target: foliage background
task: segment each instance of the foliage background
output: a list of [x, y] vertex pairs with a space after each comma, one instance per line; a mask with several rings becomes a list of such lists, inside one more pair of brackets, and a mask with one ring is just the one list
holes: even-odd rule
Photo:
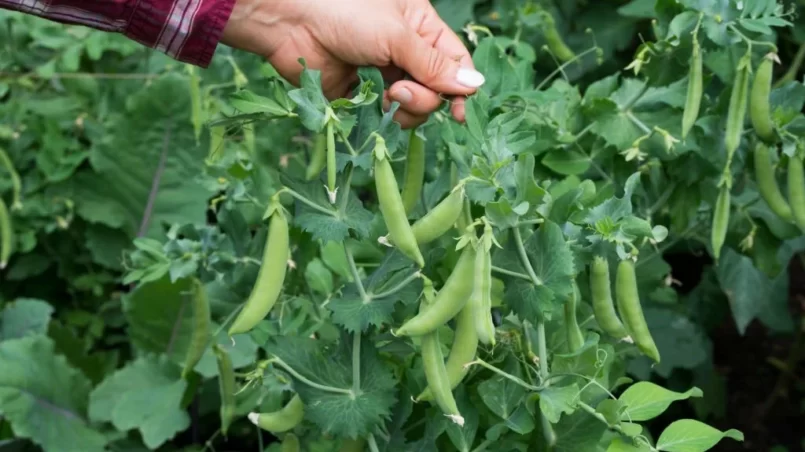
[[[268, 168], [301, 169], [305, 163], [310, 139], [294, 118], [228, 128], [221, 142], [213, 141], [202, 116], [231, 108], [228, 95], [242, 86], [270, 95], [272, 69], [255, 57], [220, 48], [209, 70], [192, 69], [120, 37], [0, 11], [0, 141], [23, 180], [22, 209], [14, 212], [15, 251], [8, 267], [0, 272], [0, 451], [63, 450], [63, 444], [113, 444], [112, 450], [200, 450], [210, 437], [216, 450], [255, 450], [272, 435], [260, 434], [241, 416], [226, 442], [217, 434], [217, 369], [209, 349], [190, 383], [177, 378], [180, 370], [173, 363], [186, 351], [188, 314], [179, 302], [183, 288], [166, 278], [214, 270], [229, 275], [208, 285], [213, 318], [222, 321], [246, 296], [257, 267], [242, 264], [259, 256], [262, 210], [242, 200], [272, 193], [278, 182]], [[526, 88], [547, 79], [558, 63], [542, 50], [544, 35], [538, 22], [514, 21], [507, 13], [527, 9], [531, 3], [514, 0], [435, 0], [441, 15], [459, 32], [470, 22], [488, 27], [501, 37], [482, 40], [474, 50], [476, 65], [485, 69], [491, 94], [522, 85], [537, 128], [578, 132], [576, 109], [602, 110], [590, 128], [596, 139], [573, 149], [537, 151], [539, 176], [572, 185], [585, 178], [614, 178], [620, 186], [634, 170], [648, 177], [636, 209], [671, 232], [650, 264], [639, 271], [647, 319], [664, 358], [654, 369], [645, 358], [630, 359], [627, 371], [638, 380], [652, 380], [679, 391], [698, 386], [706, 395], [676, 404], [654, 422], [663, 426], [682, 416], [700, 419], [722, 429], [737, 428], [747, 436], [743, 443], [724, 441], [712, 450], [805, 450], [803, 435], [795, 426], [803, 423], [802, 311], [805, 306], [801, 232], [774, 219], [765, 203], [751, 203], [757, 196], [747, 171], [741, 213], [733, 215], [727, 248], [717, 266], [708, 254], [710, 212], [720, 167], [717, 118], [724, 116], [733, 68], [743, 50], [712, 41], [705, 60], [712, 111], [695, 143], [682, 143], [670, 155], [651, 142], [646, 161], [626, 162], [615, 152], [631, 147], [635, 124], [606, 110], [641, 92], [640, 102], [630, 107], [640, 119], [678, 134], [689, 53], [685, 43], [644, 65], [653, 85], [645, 86], [627, 70], [645, 41], [653, 40], [659, 12], [677, 7], [670, 1], [539, 2], [553, 14], [562, 37], [581, 57], [560, 74], [566, 83], [547, 81], [540, 92]], [[337, 337], [324, 308], [310, 300], [329, 299], [338, 278], [349, 278], [336, 248], [305, 246], [305, 232], [295, 231], [297, 269], [289, 282], [313, 293], [283, 301], [290, 321], [269, 326], [255, 335], [312, 331]], [[795, 14], [792, 27], [774, 28], [781, 64], [774, 70], [777, 78], [789, 71], [801, 80], [805, 23]], [[254, 363], [262, 342], [244, 335], [232, 353], [237, 367], [246, 372]], [[774, 102], [802, 107], [805, 91], [799, 82], [775, 90]], [[728, 0], [680, 2], [689, 7], [712, 11], [730, 10]], [[377, 224], [369, 211], [355, 207], [354, 224]], [[573, 104], [555, 100], [575, 88], [584, 95]], [[1, 170], [0, 194], [10, 201], [11, 182]], [[240, 208], [215, 210], [221, 192]], [[204, 105], [198, 105], [189, 86], [198, 77]], [[428, 185], [434, 197], [443, 193], [438, 178]], [[429, 147], [434, 169], [444, 155]], [[738, 244], [750, 235], [753, 247], [743, 251]], [[260, 403], [276, 407], [280, 402], [275, 394]], [[520, 43], [500, 53], [511, 37]], [[236, 172], [255, 172], [238, 183]], [[378, 376], [378, 391], [390, 384]], [[707, 30], [717, 41], [719, 30]], [[436, 144], [445, 137], [429, 135]]]

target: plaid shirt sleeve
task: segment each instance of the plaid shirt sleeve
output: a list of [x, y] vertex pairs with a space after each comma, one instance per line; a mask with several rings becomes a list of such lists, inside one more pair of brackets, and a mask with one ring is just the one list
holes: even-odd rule
[[233, 8], [236, 0], [0, 0], [0, 7], [34, 15], [61, 23], [82, 25], [101, 30], [120, 33], [135, 41], [164, 53], [177, 60], [203, 67], [209, 65]]

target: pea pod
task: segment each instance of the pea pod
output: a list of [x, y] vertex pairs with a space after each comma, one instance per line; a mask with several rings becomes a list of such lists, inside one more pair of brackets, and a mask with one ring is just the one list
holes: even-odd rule
[[730, 190], [725, 184], [720, 189], [716, 202], [713, 215], [714, 216], [711, 232], [711, 245], [713, 249], [714, 259], [718, 260], [720, 256], [720, 252], [725, 242], [727, 230], [729, 222], [730, 212], [730, 199], [731, 197]]
[[333, 205], [336, 201], [336, 196], [337, 190], [336, 186], [337, 180], [336, 154], [335, 135], [333, 120], [329, 120], [326, 125], [327, 161], [327, 186], [328, 198]]
[[276, 302], [283, 287], [289, 254], [289, 227], [288, 220], [279, 202], [276, 198], [268, 209], [273, 209], [270, 218], [269, 232], [264, 249], [262, 263], [258, 273], [257, 280], [245, 305], [233, 323], [228, 332], [230, 336], [249, 331], [267, 316]]
[[542, 16], [543, 18], [543, 22], [542, 31], [548, 47], [555, 56], [562, 62], [566, 62], [575, 58], [575, 53], [567, 46], [562, 37], [557, 30], [554, 17], [549, 12], [544, 12]]
[[194, 278], [192, 282], [191, 294], [192, 296], [193, 318], [193, 327], [190, 344], [186, 356], [185, 363], [182, 375], [185, 379], [191, 373], [202, 357], [211, 337], [211, 324], [209, 304], [204, 287], [200, 281]]
[[623, 340], [630, 342], [631, 340], [627, 331], [617, 315], [611, 293], [609, 265], [607, 260], [600, 256], [595, 256], [590, 268], [590, 284], [594, 317], [601, 328], [605, 333], [616, 339]]
[[442, 288], [437, 294], [432, 307], [427, 310], [427, 314], [421, 312], [403, 324], [394, 334], [398, 336], [421, 336], [433, 332], [439, 327], [445, 324], [454, 317], [463, 309], [472, 293], [472, 284], [468, 284], [474, 274], [474, 264], [475, 252], [473, 246], [466, 246], [463, 250], [455, 267]]
[[12, 243], [13, 235], [11, 218], [6, 204], [4, 200], [0, 197], [0, 270], [4, 269], [7, 265], [12, 252]]
[[683, 140], [692, 128], [699, 115], [703, 91], [703, 58], [701, 49], [697, 39], [694, 39], [689, 72], [685, 107], [683, 112], [682, 129], [681, 133]]
[[569, 352], [574, 353], [583, 347], [585, 340], [584, 335], [578, 323], [576, 312], [577, 306], [580, 296], [579, 290], [574, 282], [574, 289], [572, 294], [566, 301], [564, 307], [564, 317], [567, 343]]
[[425, 142], [416, 133], [416, 129], [412, 129], [409, 136], [409, 143], [404, 182], [401, 196], [406, 213], [410, 214], [416, 206], [419, 201], [424, 181], [425, 167]]
[[311, 153], [310, 160], [306, 169], [306, 180], [310, 181], [318, 177], [325, 166], [327, 162], [327, 135], [321, 133], [317, 133], [314, 139], [313, 147]]
[[431, 242], [442, 236], [455, 225], [461, 216], [464, 205], [464, 188], [461, 186], [453, 189], [451, 193], [425, 215], [414, 223], [412, 228], [416, 241], [420, 246]]
[[375, 150], [374, 177], [380, 210], [389, 233], [390, 242], [394, 244], [403, 254], [415, 262], [420, 268], [424, 266], [424, 260], [412, 229], [408, 221], [394, 173], [389, 160], [384, 140], [380, 136], [376, 136], [377, 143]]
[[757, 70], [752, 85], [750, 96], [750, 119], [756, 135], [762, 140], [768, 143], [773, 143], [775, 139], [774, 125], [770, 113], [770, 96], [773, 74], [774, 54], [769, 54], [764, 57]]
[[259, 413], [253, 412], [248, 414], [248, 419], [254, 424], [264, 430], [274, 433], [282, 433], [291, 430], [301, 423], [304, 417], [304, 404], [298, 394], [295, 394], [287, 404], [277, 411], [264, 413]]
[[788, 196], [793, 218], [795, 222], [801, 230], [805, 231], [805, 174], [802, 157], [798, 154], [789, 158], [788, 165]]
[[10, 176], [12, 184], [12, 197], [11, 210], [19, 210], [22, 206], [21, 199], [21, 181], [19, 175], [14, 166], [11, 160], [3, 149], [0, 147], [0, 162], [6, 169]]
[[485, 226], [484, 235], [478, 243], [476, 251], [474, 267], [473, 289], [469, 303], [474, 313], [474, 323], [478, 341], [486, 345], [495, 345], [495, 325], [493, 324], [491, 311], [492, 303], [491, 249], [493, 237], [492, 228], [487, 222]]
[[629, 259], [619, 262], [616, 277], [616, 296], [618, 308], [635, 343], [641, 352], [658, 363], [660, 362], [660, 355], [646, 323], [640, 301], [635, 272], [634, 263]]
[[730, 98], [725, 135], [725, 145], [729, 160], [739, 146], [744, 128], [748, 99], [751, 60], [748, 55], [741, 58], [737, 67]]
[[[445, 366], [449, 381], [451, 390], [458, 386], [470, 369], [464, 369], [464, 365], [472, 361], [476, 358], [478, 343], [478, 338], [476, 333], [474, 309], [468, 302], [456, 317], [456, 328], [454, 332], [453, 341]], [[433, 394], [429, 386], [416, 398], [416, 402], [423, 401], [429, 401], [433, 400]]]
[[[434, 400], [445, 415], [459, 426], [463, 426], [464, 420], [459, 411], [453, 395], [442, 352], [438, 329], [432, 331], [422, 336], [420, 341], [421, 353], [426, 380]], [[436, 305], [436, 298], [432, 302], [427, 295], [420, 306], [420, 315], [428, 315]]]
[[220, 346], [216, 344], [213, 349], [216, 360], [219, 376], [219, 387], [221, 402], [220, 412], [221, 426], [222, 433], [226, 436], [229, 427], [235, 416], [235, 379], [234, 368], [229, 354]]
[[774, 173], [774, 168], [771, 162], [771, 148], [762, 142], [758, 142], [755, 146], [754, 151], [754, 159], [755, 173], [758, 190], [761, 196], [775, 214], [782, 219], [788, 222], [793, 221], [791, 208], [781, 192]]

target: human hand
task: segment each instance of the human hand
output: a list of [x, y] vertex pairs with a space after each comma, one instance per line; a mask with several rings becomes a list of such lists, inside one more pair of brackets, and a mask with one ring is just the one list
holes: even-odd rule
[[[384, 92], [383, 107], [388, 110], [392, 101], [400, 102], [400, 107], [394, 117], [405, 128], [415, 127], [425, 122], [430, 114], [439, 108], [443, 95], [454, 96], [451, 111], [456, 120], [464, 121], [464, 97], [473, 93], [484, 83], [483, 75], [475, 71], [470, 54], [456, 34], [441, 20], [428, 0], [238, 0], [222, 37], [224, 44], [264, 56], [291, 83], [298, 84], [302, 68], [297, 59], [304, 58], [308, 68], [320, 70], [324, 94], [330, 99], [345, 97], [357, 81], [357, 66], [377, 66], [392, 85]], [[412, 80], [402, 80], [406, 72]]]

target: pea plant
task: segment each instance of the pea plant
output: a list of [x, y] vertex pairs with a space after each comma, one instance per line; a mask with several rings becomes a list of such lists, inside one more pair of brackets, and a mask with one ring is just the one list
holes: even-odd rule
[[[792, 27], [793, 9], [772, 0], [706, 2], [633, 1], [617, 11], [624, 16], [650, 19], [635, 52], [622, 67], [610, 64], [617, 50], [590, 28], [563, 38], [561, 14], [549, 1], [472, 2], [470, 19], [458, 25], [487, 84], [466, 100], [466, 120], [460, 124], [449, 114], [449, 101], [422, 126], [404, 131], [393, 118], [399, 105], [381, 106], [385, 81], [377, 68], [359, 68], [359, 83], [347, 98], [326, 99], [319, 71], [304, 66], [299, 86], [292, 86], [265, 63], [229, 58], [210, 74], [191, 68], [156, 76], [153, 96], [141, 95], [127, 103], [130, 111], [164, 113], [153, 147], [175, 132], [164, 123], [180, 115], [190, 131], [184, 145], [196, 155], [171, 162], [177, 172], [192, 160], [204, 164], [165, 183], [158, 225], [145, 233], [131, 234], [121, 253], [119, 303], [105, 304], [108, 333], [132, 343], [123, 363], [113, 362], [89, 382], [85, 355], [53, 350], [60, 333], [15, 335], [15, 319], [49, 317], [46, 303], [21, 297], [4, 308], [0, 323], [0, 384], [0, 447], [6, 429], [48, 451], [79, 450], [450, 451], [693, 452], [740, 446], [746, 435], [727, 420], [715, 426], [706, 420], [714, 386], [699, 378], [670, 378], [674, 370], [701, 371], [707, 359], [694, 311], [679, 292], [666, 253], [683, 247], [712, 257], [710, 280], [728, 299], [735, 325], [743, 332], [754, 318], [783, 331], [790, 318], [768, 299], [785, 285], [785, 263], [805, 247], [805, 143], [803, 139], [805, 88], [793, 71], [775, 77], [775, 64], [781, 63], [777, 35]], [[0, 186], [0, 267], [22, 258], [19, 222], [29, 221], [30, 183], [18, 143], [0, 155], [9, 183]], [[205, 214], [178, 215], [184, 200], [176, 187], [192, 182]], [[38, 381], [36, 369], [52, 369], [69, 375], [46, 389], [19, 382]], [[79, 217], [99, 224], [99, 205], [85, 200], [74, 207]], [[91, 164], [112, 166], [100, 138]], [[35, 430], [30, 417], [59, 427], [59, 435]], [[65, 186], [78, 198], [85, 191], [78, 176]], [[180, 89], [188, 101], [170, 106], [165, 99]], [[95, 348], [115, 348], [116, 341], [97, 341]], [[39, 408], [42, 399], [62, 411]]]

